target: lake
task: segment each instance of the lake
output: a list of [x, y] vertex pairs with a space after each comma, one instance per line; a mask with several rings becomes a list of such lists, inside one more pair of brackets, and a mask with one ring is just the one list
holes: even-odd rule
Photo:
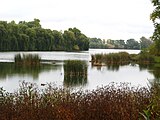
[[[112, 82], [118, 83], [123, 82], [127, 82], [131, 84], [133, 86], [146, 86], [150, 83], [148, 82], [151, 81], [155, 78], [159, 77], [158, 69], [160, 68], [157, 66], [143, 66], [135, 64], [132, 64], [120, 66], [106, 66], [98, 67], [92, 66], [90, 62], [91, 58], [91, 54], [102, 53], [109, 53], [116, 52], [125, 51], [129, 53], [136, 53], [136, 54], [140, 52], [139, 50], [129, 50], [107, 49], [90, 49], [89, 51], [75, 52], [20, 52], [0, 52], [0, 87], [2, 87], [6, 90], [10, 92], [12, 92], [18, 88], [21, 81], [32, 82], [38, 84], [39, 86], [43, 88], [43, 86], [40, 86], [43, 83], [53, 83], [58, 86], [62, 86], [71, 87], [79, 89], [79, 88], [92, 90], [99, 86], [99, 87], [104, 86]], [[79, 60], [86, 61], [88, 67], [87, 70], [88, 74], [86, 79], [75, 83], [70, 83], [70, 81], [65, 81], [64, 78], [64, 60]], [[14, 60], [14, 56], [19, 53], [24, 54], [38, 54], [41, 58], [41, 59], [45, 61], [50, 60], [56, 60], [56, 62], [55, 63], [49, 62], [44, 62], [41, 66], [37, 68], [33, 67], [28, 68], [20, 66], [15, 66], [13, 62]]]

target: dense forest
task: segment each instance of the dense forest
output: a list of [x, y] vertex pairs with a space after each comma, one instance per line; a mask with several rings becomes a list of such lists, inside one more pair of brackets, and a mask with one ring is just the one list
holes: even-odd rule
[[52, 51], [54, 50], [73, 51], [88, 50], [89, 48], [89, 38], [83, 34], [82, 34], [80, 30], [76, 28], [68, 28], [70, 29], [64, 31], [63, 33], [56, 30], [45, 29], [41, 27], [40, 21], [39, 19], [35, 19], [32, 21], [27, 22], [25, 21], [20, 21], [17, 25], [14, 20], [10, 22], [4, 21], [0, 21], [0, 51]]

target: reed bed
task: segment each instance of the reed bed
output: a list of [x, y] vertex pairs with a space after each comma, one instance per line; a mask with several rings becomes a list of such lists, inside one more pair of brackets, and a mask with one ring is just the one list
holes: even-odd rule
[[[117, 84], [113, 83], [103, 87], [100, 87], [94, 90], [90, 91], [81, 91], [83, 90], [75, 91], [68, 88], [61, 87], [57, 87], [53, 84], [47, 84], [46, 88], [42, 89], [38, 89], [37, 85], [30, 83], [22, 82], [19, 89], [13, 93], [9, 93], [5, 91], [1, 88], [0, 91], [0, 119], [3, 120], [136, 120], [141, 119], [143, 120], [146, 115], [144, 111], [147, 110], [151, 113], [150, 119], [155, 120], [160, 112], [158, 107], [160, 102], [160, 99], [155, 97], [160, 93], [157, 88], [151, 87], [150, 89], [143, 87], [130, 87], [130, 85], [126, 83]], [[155, 109], [151, 109], [152, 102], [157, 105]], [[150, 110], [148, 110], [148, 106], [150, 106]]]
[[17, 54], [16, 56], [15, 54], [14, 60], [16, 65], [27, 65], [25, 66], [36, 65], [36, 66], [41, 64], [40, 63], [41, 58], [36, 54], [26, 54], [20, 55], [22, 54]]
[[99, 54], [91, 55], [92, 60], [90, 61], [94, 64], [93, 65], [105, 63], [106, 64], [125, 64], [129, 62], [130, 62], [130, 55], [126, 52], [118, 52], [120, 53], [115, 53], [103, 54]]
[[138, 54], [130, 54], [126, 52], [113, 53], [105, 54], [99, 54], [91, 55], [91, 59], [92, 65], [96, 66], [97, 65], [101, 65], [106, 64], [104, 65], [112, 64], [116, 64], [123, 65], [131, 63], [144, 64], [160, 63], [160, 58], [156, 56], [154, 56], [149, 53], [145, 51], [142, 51]]
[[86, 75], [87, 73], [87, 63], [85, 61], [77, 60], [66, 60], [64, 64], [64, 71], [67, 76], [67, 74], [72, 75], [76, 75], [77, 76], [82, 75]]
[[85, 61], [75, 60], [66, 60], [64, 64], [64, 85], [70, 87], [70, 86], [85, 85], [87, 82], [87, 63]]

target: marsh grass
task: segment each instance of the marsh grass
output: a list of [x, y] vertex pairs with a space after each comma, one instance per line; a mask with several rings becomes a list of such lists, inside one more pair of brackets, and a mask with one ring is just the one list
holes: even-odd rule
[[79, 75], [77, 76], [82, 75], [86, 75], [87, 73], [87, 63], [85, 61], [77, 60], [66, 60], [64, 63], [64, 69], [66, 76], [67, 74], [72, 75]]
[[111, 64], [125, 64], [130, 62], [130, 55], [126, 52], [118, 52], [120, 53], [115, 53], [103, 54], [99, 54], [91, 55], [92, 60], [90, 61], [94, 64], [93, 65], [98, 63], [102, 64], [100, 63]]
[[87, 63], [85, 61], [75, 60], [66, 60], [64, 63], [64, 85], [69, 86], [85, 85], [87, 82]]
[[109, 65], [113, 64], [111, 65], [116, 64], [123, 65], [132, 63], [141, 64], [147, 64], [160, 63], [160, 57], [154, 56], [149, 53], [150, 52], [145, 51], [142, 51], [138, 54], [130, 54], [126, 52], [113, 53], [105, 54], [99, 54], [91, 55], [91, 59], [92, 65], [102, 65], [104, 63], [106, 65], [111, 64]]
[[40, 65], [40, 62], [41, 58], [36, 54], [26, 54], [20, 55], [22, 54], [17, 54], [16, 56], [15, 54], [14, 60], [16, 65], [24, 65], [29, 66], [34, 65], [35, 66]]
[[75, 91], [67, 88], [61, 87], [57, 87], [52, 84], [47, 84], [46, 88], [42, 89], [38, 89], [37, 85], [30, 83], [22, 82], [20, 86], [19, 90], [13, 93], [9, 93], [1, 89], [0, 91], [1, 99], [0, 108], [1, 108], [0, 112], [0, 116], [1, 120], [133, 120], [144, 119], [140, 113], [147, 109], [150, 104], [156, 99], [157, 101], [154, 103], [158, 106], [154, 110], [150, 120], [154, 120], [157, 118], [157, 114], [159, 114], [159, 98], [154, 98], [157, 97], [157, 92], [153, 86], [149, 89], [144, 87], [130, 87], [130, 85], [125, 83], [117, 84], [113, 83], [103, 87], [100, 87], [94, 90], [90, 91]]

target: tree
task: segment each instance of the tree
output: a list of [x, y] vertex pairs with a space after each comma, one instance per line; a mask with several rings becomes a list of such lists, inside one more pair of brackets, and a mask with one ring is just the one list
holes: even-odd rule
[[74, 44], [75, 46], [75, 41], [76, 39], [74, 33], [71, 31], [69, 31], [65, 30], [63, 35], [66, 45], [66, 50], [68, 51], [72, 51], [73, 49]]
[[137, 41], [133, 39], [128, 39], [126, 42], [126, 48], [129, 49], [140, 49], [140, 45], [139, 45], [138, 41]]
[[29, 36], [28, 36], [25, 34], [20, 34], [19, 36], [19, 40], [18, 43], [19, 41], [18, 45], [19, 43], [18, 47], [19, 45], [19, 50], [24, 51], [28, 50], [28, 46]]
[[88, 50], [89, 48], [89, 39], [83, 34], [82, 34], [80, 30], [75, 27], [74, 28], [70, 28], [67, 30], [73, 32], [75, 37], [74, 50], [78, 50], [77, 48], [79, 48], [79, 50], [84, 50]]
[[114, 40], [115, 49], [116, 48], [121, 49], [125, 48], [125, 41], [123, 40]]
[[151, 14], [150, 18], [153, 22], [155, 29], [153, 34], [151, 38], [154, 42], [154, 43], [150, 52], [155, 55], [160, 56], [160, 21], [159, 23], [160, 17], [160, 1], [158, 0], [152, 0], [152, 3], [155, 8], [153, 12]]
[[65, 46], [64, 48], [65, 45], [63, 37], [62, 32], [56, 31], [58, 30], [53, 30], [54, 41], [52, 45], [53, 50], [64, 50]]
[[89, 43], [90, 48], [96, 48], [100, 49], [105, 48], [105, 44], [103, 44], [103, 41], [99, 38], [90, 38]]
[[15, 51], [19, 50], [23, 51], [30, 50], [34, 51], [35, 50], [47, 51], [54, 50], [65, 50], [69, 51], [80, 50], [87, 50], [89, 49], [88, 40], [89, 42], [88, 37], [81, 33], [81, 31], [76, 28], [70, 28], [63, 33], [55, 30], [45, 29], [41, 27], [39, 19], [34, 19], [34, 21], [30, 21], [28, 22], [24, 21], [20, 21], [17, 25], [15, 22], [16, 21], [10, 21], [12, 22], [8, 23], [5, 21], [0, 21], [0, 51]]
[[141, 49], [145, 49], [150, 47], [153, 42], [151, 40], [144, 37], [141, 37], [140, 40], [140, 45]]

